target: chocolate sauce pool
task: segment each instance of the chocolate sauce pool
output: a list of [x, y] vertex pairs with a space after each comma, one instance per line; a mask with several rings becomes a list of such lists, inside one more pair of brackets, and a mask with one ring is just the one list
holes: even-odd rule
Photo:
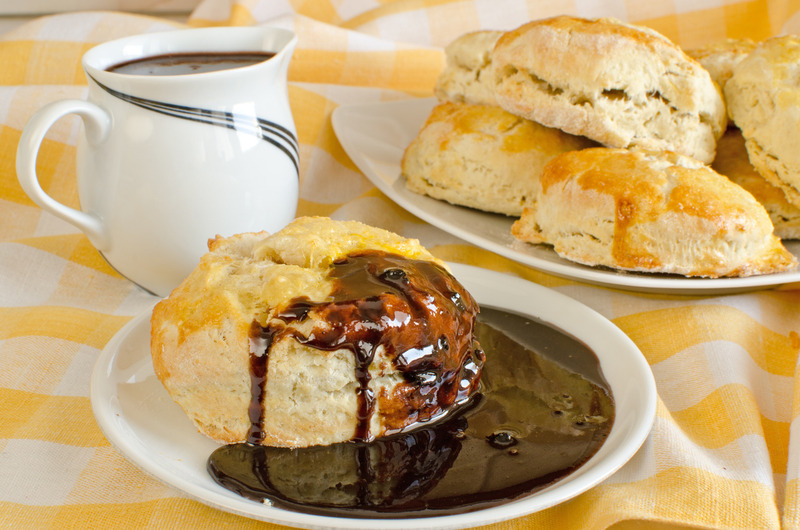
[[[352, 442], [300, 449], [273, 448], [248, 442], [220, 447], [209, 457], [208, 470], [212, 477], [223, 486], [254, 501], [266, 500], [281, 508], [322, 515], [367, 518], [440, 516], [483, 509], [522, 497], [554, 483], [582, 465], [599, 449], [612, 427], [614, 416], [613, 400], [594, 353], [583, 343], [541, 321], [490, 307], [482, 307], [474, 331], [486, 358], [478, 391], [455, 412], [427, 426], [370, 441], [360, 440], [358, 428]], [[471, 369], [469, 355], [462, 369], [449, 385], [457, 387]], [[298, 301], [285, 318], [298, 318], [303, 301]], [[269, 329], [254, 329], [266, 345], [270, 341]], [[410, 371], [410, 379], [421, 376], [419, 369]], [[453, 305], [464, 307], [458, 296]], [[264, 411], [251, 410], [253, 418]]]

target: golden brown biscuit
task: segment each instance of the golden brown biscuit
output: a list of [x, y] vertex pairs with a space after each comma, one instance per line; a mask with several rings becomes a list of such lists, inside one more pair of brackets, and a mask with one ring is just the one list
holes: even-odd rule
[[401, 163], [401, 169], [409, 190], [455, 204], [512, 216], [519, 216], [526, 202], [534, 200], [539, 186], [538, 180], [543, 166], [556, 155], [568, 151], [597, 145], [587, 139], [542, 126], [509, 113], [498, 107], [446, 102], [435, 107], [418, 135], [407, 148]]
[[725, 176], [751, 193], [765, 208], [769, 215], [774, 227], [774, 234], [783, 239], [800, 239], [800, 208], [788, 202], [783, 191], [766, 180], [752, 165], [749, 160], [744, 139], [738, 129], [732, 128], [720, 139], [717, 149], [717, 155], [712, 165], [713, 169]]
[[496, 44], [492, 55], [496, 100], [504, 109], [547, 126], [561, 129], [571, 134], [586, 136], [609, 147], [637, 147], [650, 150], [671, 150], [709, 163], [713, 160], [716, 142], [725, 130], [727, 117], [720, 92], [707, 71], [666, 38], [650, 29], [628, 25], [609, 19], [588, 20], [566, 15], [528, 23], [503, 35]]
[[631, 271], [670, 273], [704, 277], [745, 276], [791, 270], [797, 267], [797, 260], [781, 244], [763, 207], [745, 190], [698, 161], [671, 153], [652, 154], [624, 149], [592, 148], [560, 155], [547, 165], [542, 176], [542, 192], [536, 204], [526, 210], [512, 228], [513, 235], [522, 241], [551, 244], [561, 257], [587, 265], [599, 265]]
[[733, 75], [725, 86], [725, 93], [732, 119], [741, 130], [745, 139], [750, 161], [763, 177], [783, 190], [788, 201], [800, 208], [800, 150], [797, 146], [797, 133], [800, 128], [800, 36], [783, 36], [769, 39], [760, 44], [734, 68]]
[[467, 33], [457, 38], [445, 48], [446, 64], [437, 79], [434, 91], [440, 101], [450, 101], [477, 104], [496, 104], [492, 83], [491, 66], [491, 52], [498, 38], [502, 35], [501, 31], [484, 30]]
[[249, 442], [286, 447], [301, 447], [377, 438], [437, 417], [464, 400], [476, 389], [483, 362], [483, 352], [473, 347], [472, 329], [478, 305], [437, 259], [415, 241], [356, 222], [339, 222], [323, 218], [300, 218], [276, 234], [243, 234], [210, 242], [210, 251], [186, 280], [153, 310], [151, 351], [156, 374], [170, 394], [203, 433], [222, 443]]

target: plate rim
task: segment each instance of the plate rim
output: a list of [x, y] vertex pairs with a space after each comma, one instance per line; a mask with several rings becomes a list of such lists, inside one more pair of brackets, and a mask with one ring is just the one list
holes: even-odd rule
[[[481, 510], [461, 514], [399, 519], [365, 519], [313, 515], [258, 504], [222, 489], [210, 497], [204, 494], [209, 489], [180, 476], [169, 476], [166, 470], [159, 468], [155, 459], [147, 458], [144, 450], [137, 450], [135, 442], [125, 436], [136, 432], [124, 422], [119, 395], [109, 389], [118, 387], [121, 382], [113, 379], [115, 363], [127, 339], [142, 326], [148, 325], [154, 303], [123, 326], [111, 339], [98, 358], [91, 373], [90, 396], [93, 413], [98, 425], [110, 444], [128, 460], [153, 478], [197, 501], [220, 510], [254, 519], [302, 528], [381, 529], [463, 528], [493, 523], [525, 516], [564, 502], [590, 489], [610, 476], [633, 457], [649, 435], [656, 415], [657, 397], [654, 377], [645, 358], [633, 341], [609, 320], [588, 306], [566, 295], [513, 275], [456, 263], [447, 263], [456, 278], [466, 284], [483, 280], [484, 286], [472, 285], [468, 288], [480, 302], [482, 289], [495, 292], [500, 284], [516, 293], [525, 292], [526, 296], [518, 295], [515, 306], [506, 309], [528, 306], [531, 296], [545, 297], [549, 309], [556, 308], [559, 315], [556, 321], [577, 315], [588, 319], [591, 324], [607, 332], [607, 336], [598, 336], [593, 341], [613, 342], [616, 348], [626, 351], [625, 370], [632, 370], [641, 383], [636, 397], [640, 414], [638, 418], [617, 418], [607, 440], [594, 456], [575, 471], [549, 487], [517, 500]], [[548, 311], [542, 306], [524, 310], [528, 316], [536, 316], [580, 338], [590, 331], [567, 329], [542, 314]], [[606, 354], [602, 357], [598, 353], [604, 373], [615, 361]], [[577, 483], [566, 497], [558, 494], [565, 484]], [[609, 441], [624, 436], [625, 444], [609, 447]], [[150, 357], [148, 352], [140, 354], [140, 362], [148, 362]], [[627, 426], [617, 427], [625, 419]], [[164, 389], [168, 402], [173, 403]], [[484, 303], [497, 307], [495, 303]]]
[[[512, 248], [500, 241], [491, 240], [439, 217], [422, 206], [400, 195], [393, 189], [401, 178], [398, 159], [396, 177], [390, 182], [374, 172], [366, 155], [352, 138], [352, 133], [358, 132], [347, 123], [350, 115], [367, 116], [373, 119], [386, 119], [390, 117], [389, 111], [394, 109], [419, 111], [431, 108], [439, 101], [435, 97], [402, 99], [387, 101], [342, 104], [333, 110], [331, 120], [335, 135], [346, 153], [358, 168], [378, 189], [399, 206], [428, 223], [465, 241], [537, 270], [565, 278], [618, 289], [640, 292], [671, 293], [680, 293], [693, 295], [724, 294], [785, 287], [796, 288], [800, 285], [800, 270], [735, 278], [702, 278], [672, 277], [659, 273], [620, 271], [587, 266], [564, 259], [551, 250], [558, 261], [547, 261]], [[441, 206], [461, 209], [465, 208], [419, 195], [423, 199], [435, 201]], [[394, 123], [402, 130], [404, 124]], [[789, 250], [800, 259], [798, 252]], [[396, 146], [402, 151], [407, 146]]]

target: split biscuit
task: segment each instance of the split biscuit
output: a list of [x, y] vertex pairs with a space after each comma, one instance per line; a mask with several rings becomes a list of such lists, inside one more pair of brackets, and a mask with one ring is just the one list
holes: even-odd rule
[[686, 54], [699, 62], [709, 73], [714, 81], [723, 88], [732, 75], [733, 69], [743, 59], [756, 47], [757, 43], [750, 39], [742, 38], [738, 39], [730, 38], [720, 41], [714, 42], [698, 48], [687, 50]]
[[450, 101], [477, 104], [496, 104], [493, 88], [493, 78], [491, 74], [491, 54], [495, 44], [503, 32], [499, 31], [484, 30], [467, 33], [455, 39], [445, 48], [446, 64], [436, 81], [434, 90], [435, 94], [440, 101]]
[[797, 134], [800, 129], [800, 36], [780, 36], [764, 41], [735, 67], [732, 76], [725, 86], [725, 93], [731, 117], [744, 136], [750, 161], [762, 176], [783, 190], [789, 202], [800, 207], [800, 151], [797, 144]]
[[539, 187], [539, 178], [544, 165], [560, 153], [597, 145], [585, 138], [570, 135], [559, 130], [546, 127], [509, 113], [496, 106], [445, 102], [435, 107], [417, 136], [406, 149], [401, 164], [401, 170], [408, 190], [458, 205], [511, 216], [519, 216], [527, 202], [535, 200]]
[[512, 234], [521, 241], [550, 244], [561, 257], [589, 266], [603, 266], [630, 271], [668, 273], [697, 277], [733, 277], [772, 273], [796, 269], [797, 261], [773, 233], [773, 227], [765, 209], [745, 190], [698, 161], [672, 153], [648, 153], [636, 150], [591, 148], [558, 156], [545, 167], [541, 180], [542, 191], [537, 202], [526, 210], [512, 228]]
[[547, 126], [561, 129], [572, 134], [586, 136], [608, 147], [637, 147], [650, 150], [671, 150], [710, 164], [714, 157], [716, 141], [724, 132], [727, 118], [720, 90], [703, 67], [665, 37], [650, 29], [628, 25], [612, 19], [589, 20], [568, 16], [560, 16], [529, 23], [506, 33], [498, 40], [492, 55], [496, 97], [499, 105], [509, 111]]
[[749, 160], [744, 139], [738, 129], [732, 127], [718, 142], [716, 158], [711, 167], [748, 191], [763, 205], [769, 215], [774, 227], [774, 233], [782, 239], [800, 239], [800, 208], [788, 202], [783, 191], [766, 180], [752, 165]]
[[242, 234], [211, 240], [208, 252], [185, 281], [155, 307], [151, 321], [151, 354], [156, 375], [200, 432], [222, 443], [248, 442], [281, 447], [303, 447], [351, 441], [367, 441], [426, 423], [451, 410], [476, 391], [485, 357], [473, 340], [473, 327], [478, 308], [474, 299], [418, 241], [357, 222], [310, 217], [297, 219], [277, 233]]

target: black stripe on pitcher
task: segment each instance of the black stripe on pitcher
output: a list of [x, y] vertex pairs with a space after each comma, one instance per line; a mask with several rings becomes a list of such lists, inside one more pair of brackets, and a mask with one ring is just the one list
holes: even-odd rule
[[132, 104], [142, 108], [170, 116], [227, 128], [255, 136], [270, 143], [282, 151], [291, 161], [299, 176], [299, 149], [297, 140], [292, 131], [276, 123], [256, 117], [228, 112], [184, 106], [156, 101], [129, 95], [115, 90], [100, 83], [92, 78], [97, 85], [110, 94]]

